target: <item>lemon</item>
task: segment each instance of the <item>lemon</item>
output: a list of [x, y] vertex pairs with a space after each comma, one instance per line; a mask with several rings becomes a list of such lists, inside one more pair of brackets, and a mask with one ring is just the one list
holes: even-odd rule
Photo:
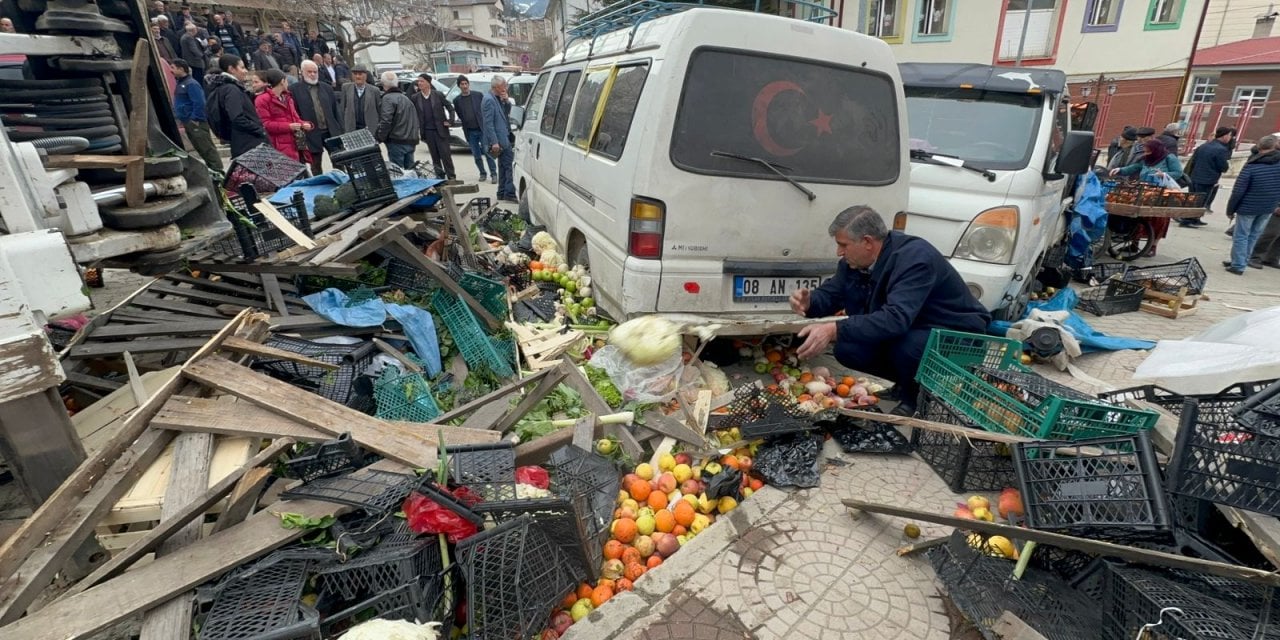
[[911, 523], [904, 526], [903, 532], [906, 537], [910, 539], [916, 539], [922, 534], [919, 526], [913, 523]]
[[688, 464], [676, 464], [671, 471], [678, 483], [682, 483], [692, 478], [693, 476], [693, 470]]
[[635, 470], [635, 474], [642, 479], [647, 481], [653, 479], [654, 475], [654, 469], [649, 463], [640, 463]]
[[676, 465], [675, 456], [669, 453], [666, 453], [661, 456], [658, 461], [658, 469], [662, 472], [671, 471]]

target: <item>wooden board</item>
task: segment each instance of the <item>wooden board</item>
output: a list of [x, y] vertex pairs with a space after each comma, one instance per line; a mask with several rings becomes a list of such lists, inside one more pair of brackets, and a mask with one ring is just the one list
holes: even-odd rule
[[333, 436], [349, 432], [356, 441], [388, 458], [421, 468], [431, 468], [436, 462], [436, 447], [420, 435], [389, 429], [387, 423], [321, 397], [301, 391], [289, 384], [218, 358], [205, 358], [186, 365], [183, 371], [184, 376], [211, 388], [236, 396]]
[[318, 360], [293, 352], [268, 346], [233, 336], [226, 339], [219, 349], [247, 355], [265, 357], [292, 362], [330, 371], [335, 371], [342, 368], [338, 365]]
[[111, 169], [125, 169], [130, 163], [143, 160], [141, 155], [109, 155], [73, 154], [71, 155], [49, 155], [44, 164], [47, 168], [63, 168], [86, 169], [96, 168]]
[[129, 207], [141, 207], [146, 199], [144, 188], [145, 166], [141, 157], [147, 154], [147, 138], [149, 114], [149, 93], [146, 85], [151, 58], [150, 45], [145, 39], [139, 39], [135, 46], [130, 72], [129, 87], [129, 107], [126, 146], [126, 153], [140, 158], [126, 165], [125, 197]]
[[312, 239], [295, 226], [269, 202], [260, 201], [254, 204], [256, 210], [264, 216], [275, 227], [299, 246], [309, 249], [313, 249], [317, 246]]
[[300, 537], [304, 531], [281, 528], [278, 513], [289, 512], [312, 518], [344, 513], [348, 508], [330, 503], [303, 500], [281, 502], [270, 512], [261, 512], [249, 518], [245, 523], [196, 542], [176, 552], [73, 596], [59, 599], [26, 617], [0, 629], [0, 636], [8, 640], [80, 640], [221, 575], [231, 569], [268, 553]]
[[398, 258], [426, 271], [446, 289], [462, 300], [475, 314], [480, 321], [485, 324], [489, 331], [497, 330], [502, 326], [498, 319], [448, 275], [446, 271], [438, 264], [424, 255], [404, 237], [398, 237], [394, 243], [395, 247], [393, 254]]
[[[99, 524], [99, 531], [106, 532], [105, 526], [150, 522], [160, 519], [166, 491], [172, 475], [175, 445], [170, 445], [141, 475], [123, 497], [119, 499]], [[210, 470], [204, 483], [206, 488], [215, 485], [224, 478], [233, 473], [251, 457], [257, 446], [257, 439], [241, 437], [228, 437], [218, 439], [211, 452]]]
[[[137, 406], [130, 389], [126, 386], [121, 386], [97, 402], [72, 416], [71, 420], [87, 454], [93, 456], [112, 438], [121, 427], [124, 420]], [[149, 396], [155, 393], [177, 374], [181, 367], [174, 367], [164, 370], [145, 373], [141, 377], [141, 381]]]
[[225, 320], [206, 320], [194, 319], [189, 321], [177, 323], [158, 323], [142, 325], [128, 325], [110, 324], [95, 329], [86, 335], [91, 340], [124, 339], [142, 337], [169, 336], [208, 336], [214, 334], [226, 325]]
[[73, 347], [68, 355], [69, 359], [84, 359], [111, 356], [120, 356], [127, 351], [134, 353], [163, 353], [183, 351], [188, 351], [200, 348], [208, 341], [203, 338], [176, 338], [172, 339], [138, 339], [120, 342], [89, 342]]

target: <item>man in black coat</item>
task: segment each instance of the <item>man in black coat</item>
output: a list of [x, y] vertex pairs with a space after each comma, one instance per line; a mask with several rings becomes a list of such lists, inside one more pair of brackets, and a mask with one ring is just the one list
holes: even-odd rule
[[193, 22], [188, 22], [184, 28], [185, 33], [180, 40], [180, 49], [176, 52], [191, 68], [192, 74], [203, 87], [206, 67], [207, 63], [206, 58], [208, 51], [206, 43], [199, 37], [197, 25]]
[[220, 74], [209, 77], [206, 104], [206, 114], [211, 130], [221, 139], [229, 143], [233, 159], [261, 144], [268, 143], [266, 131], [254, 105], [253, 98], [243, 84], [249, 74], [240, 57], [228, 54], [221, 57], [219, 61]]
[[426, 142], [431, 156], [435, 174], [438, 179], [457, 180], [451, 153], [449, 133], [449, 124], [454, 118], [453, 108], [441, 92], [433, 88], [431, 75], [421, 73], [416, 82], [419, 91], [410, 97], [418, 113], [422, 141]]
[[949, 262], [928, 241], [896, 231], [888, 231], [880, 214], [868, 206], [853, 206], [839, 213], [827, 231], [835, 240], [841, 261], [835, 275], [813, 291], [801, 289], [790, 295], [791, 310], [808, 318], [825, 318], [844, 310], [848, 317], [805, 327], [798, 333], [805, 341], [797, 352], [803, 360], [822, 354], [833, 342], [835, 359], [848, 368], [890, 379], [895, 383], [900, 404], [893, 412], [904, 416], [913, 413], [920, 388], [915, 379], [930, 332], [936, 328], [984, 334], [992, 315], [981, 305]]
[[[1204, 208], [1205, 214], [1210, 212], [1212, 203], [1217, 193], [1219, 180], [1229, 167], [1229, 161], [1233, 151], [1236, 130], [1230, 127], [1221, 126], [1216, 129], [1214, 139], [1198, 147], [1193, 153], [1186, 170], [1190, 182], [1189, 189], [1191, 193], [1207, 193]], [[1200, 217], [1179, 219], [1179, 225], [1183, 227], [1199, 227], [1207, 225]]]
[[318, 66], [308, 59], [301, 64], [301, 80], [290, 87], [299, 117], [316, 125], [306, 135], [308, 147], [311, 152], [311, 168], [313, 176], [322, 173], [322, 155], [324, 151], [324, 139], [339, 135], [344, 131], [338, 113], [336, 96], [332, 86], [320, 80]]
[[[498, 173], [495, 160], [481, 144], [483, 136], [482, 125], [482, 112], [483, 94], [470, 91], [469, 79], [464, 75], [460, 75], [456, 80], [460, 93], [453, 101], [454, 109], [462, 128], [479, 172], [479, 180], [484, 183], [491, 174], [493, 182], [497, 183]], [[485, 160], [489, 171], [486, 172]]]

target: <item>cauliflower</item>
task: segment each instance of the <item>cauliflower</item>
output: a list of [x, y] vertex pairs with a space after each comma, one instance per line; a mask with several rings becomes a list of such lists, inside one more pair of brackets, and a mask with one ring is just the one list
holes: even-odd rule
[[341, 636], [339, 640], [440, 640], [439, 622], [431, 622], [420, 624], [403, 620], [393, 620], [373, 619], [353, 627]]
[[553, 251], [558, 254], [560, 250], [559, 246], [555, 239], [546, 231], [540, 231], [534, 235], [531, 241], [532, 247], [536, 253], [544, 258], [547, 251]]
[[559, 252], [553, 249], [549, 249], [539, 255], [544, 265], [549, 265], [549, 268], [557, 267], [561, 264], [564, 264], [564, 259]]
[[644, 316], [624, 322], [610, 331], [609, 343], [618, 348], [629, 361], [638, 366], [653, 366], [664, 362], [680, 351], [680, 335], [675, 324], [659, 316]]
[[722, 370], [710, 363], [703, 363], [702, 371], [705, 387], [713, 392], [717, 396], [722, 395], [728, 391], [730, 387], [728, 378]]
[[549, 490], [539, 488], [532, 485], [521, 483], [517, 483], [516, 488], [516, 495], [517, 499], [533, 499], [550, 497], [551, 494]]

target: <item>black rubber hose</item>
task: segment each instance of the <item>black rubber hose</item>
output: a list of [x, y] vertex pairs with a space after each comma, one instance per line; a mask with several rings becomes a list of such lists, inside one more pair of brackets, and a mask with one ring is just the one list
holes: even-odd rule
[[38, 105], [24, 105], [0, 106], [0, 111], [10, 114], [27, 115], [33, 115], [37, 117], [70, 117], [112, 115], [111, 107], [107, 102], [85, 104], [60, 106]]
[[49, 128], [82, 127], [90, 127], [116, 124], [115, 118], [110, 115], [96, 115], [82, 118], [64, 117], [44, 117], [38, 116], [18, 117], [0, 114], [0, 122], [7, 126], [33, 126]]
[[117, 146], [123, 141], [120, 135], [112, 135], [105, 137], [91, 140], [90, 143], [89, 149], [101, 152], [104, 147]]
[[67, 78], [65, 79], [0, 79], [0, 89], [11, 90], [26, 90], [39, 89], [43, 90], [58, 89], [102, 88], [102, 80], [95, 78]]
[[32, 140], [44, 137], [49, 137], [51, 133], [59, 135], [75, 136], [93, 139], [106, 136], [119, 135], [119, 130], [116, 125], [112, 125], [53, 131], [24, 131], [5, 128], [11, 140], [19, 142]]
[[57, 155], [74, 154], [88, 149], [90, 143], [88, 139], [82, 137], [72, 136], [55, 136], [30, 140], [31, 144], [37, 148], [45, 150], [48, 154]]
[[81, 98], [105, 95], [105, 90], [100, 86], [77, 88], [72, 92], [68, 92], [68, 88], [26, 89], [5, 89], [4, 98], [11, 100], [28, 100], [43, 101], [51, 99]]

